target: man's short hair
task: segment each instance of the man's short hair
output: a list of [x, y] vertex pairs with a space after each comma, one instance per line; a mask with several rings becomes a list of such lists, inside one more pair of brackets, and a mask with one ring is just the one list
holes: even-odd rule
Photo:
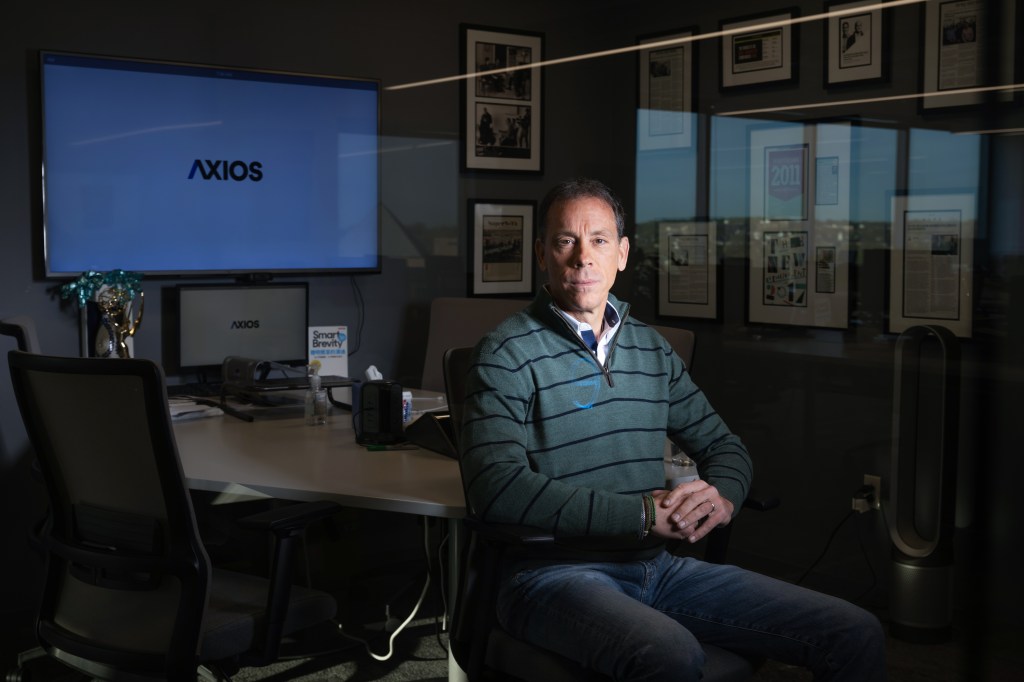
[[559, 201], [564, 201], [589, 198], [594, 198], [604, 201], [612, 210], [615, 218], [617, 234], [620, 239], [624, 236], [625, 228], [625, 222], [624, 211], [620, 202], [611, 190], [603, 183], [597, 180], [586, 178], [577, 178], [562, 182], [550, 189], [540, 203], [539, 212], [539, 223], [538, 238], [543, 241], [546, 235], [548, 215], [552, 206]]

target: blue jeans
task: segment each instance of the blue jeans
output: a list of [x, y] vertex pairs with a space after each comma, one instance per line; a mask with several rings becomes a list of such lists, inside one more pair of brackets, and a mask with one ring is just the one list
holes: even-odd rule
[[816, 680], [875, 682], [885, 679], [884, 632], [876, 617], [846, 601], [732, 566], [712, 564], [663, 552], [651, 560], [616, 563], [553, 563], [546, 561], [525, 561], [509, 566], [498, 597], [498, 620], [511, 635], [556, 652], [616, 680], [700, 680], [704, 657], [700, 642], [712, 643], [750, 657], [762, 657], [810, 668]]

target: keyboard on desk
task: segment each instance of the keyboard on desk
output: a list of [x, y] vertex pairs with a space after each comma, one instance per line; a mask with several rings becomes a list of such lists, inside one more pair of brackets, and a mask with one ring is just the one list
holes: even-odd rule
[[220, 397], [223, 384], [220, 382], [194, 382], [192, 383], [170, 384], [166, 386], [168, 397]]
[[[284, 377], [264, 379], [242, 384], [229, 384], [229, 388], [246, 391], [272, 391], [308, 388], [309, 384], [308, 376], [297, 376], [295, 377]], [[326, 389], [352, 386], [355, 382], [351, 379], [346, 377], [323, 375], [321, 379], [321, 386]]]

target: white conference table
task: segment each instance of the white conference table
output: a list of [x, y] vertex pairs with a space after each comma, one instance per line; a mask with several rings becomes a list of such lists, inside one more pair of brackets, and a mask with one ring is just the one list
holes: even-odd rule
[[[309, 427], [292, 407], [264, 408], [252, 423], [225, 415], [174, 422], [174, 432], [185, 477], [190, 488], [222, 493], [271, 497], [299, 501], [332, 500], [349, 507], [397, 512], [459, 520], [466, 512], [457, 460], [423, 449], [372, 450], [356, 443], [349, 412], [332, 407], [326, 425]], [[281, 409], [287, 417], [274, 416], [273, 409]]]
[[[298, 501], [331, 500], [348, 507], [421, 515], [446, 519], [448, 530], [449, 594], [453, 594], [457, 581], [459, 522], [465, 515], [465, 503], [457, 460], [425, 449], [401, 449], [373, 450], [356, 443], [350, 412], [332, 406], [325, 425], [308, 427], [297, 409], [290, 407], [260, 409], [251, 423], [226, 414], [173, 422], [173, 427], [184, 475], [190, 488], [243, 497], [268, 497]], [[449, 654], [449, 680], [464, 679], [463, 674]], [[438, 396], [434, 393], [414, 391], [415, 398]]]

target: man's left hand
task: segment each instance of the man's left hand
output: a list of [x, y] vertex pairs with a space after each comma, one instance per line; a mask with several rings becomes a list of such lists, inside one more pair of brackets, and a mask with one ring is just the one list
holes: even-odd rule
[[657, 506], [657, 516], [661, 518], [667, 517], [675, 535], [692, 543], [697, 542], [717, 526], [726, 525], [731, 521], [734, 507], [730, 501], [721, 496], [715, 487], [702, 480], [697, 480], [680, 484], [674, 490], [657, 491], [653, 493]]

